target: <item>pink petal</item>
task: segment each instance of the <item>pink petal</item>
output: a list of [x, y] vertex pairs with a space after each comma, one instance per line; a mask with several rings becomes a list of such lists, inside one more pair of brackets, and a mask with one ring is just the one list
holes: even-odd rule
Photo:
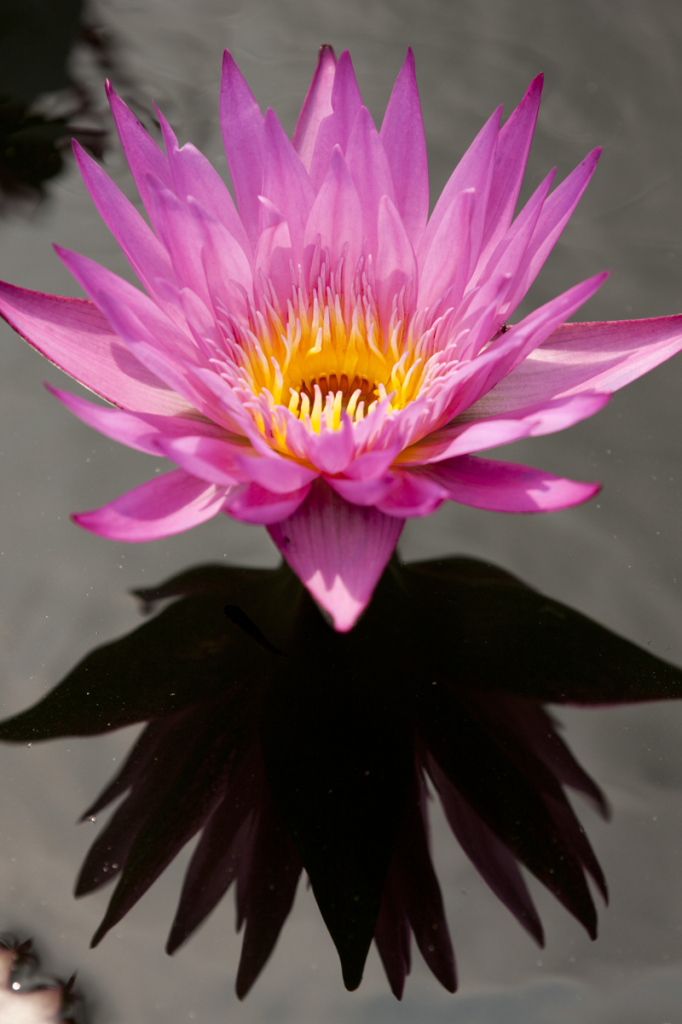
[[200, 433], [203, 437], [210, 438], [223, 433], [215, 424], [181, 416], [136, 415], [130, 412], [96, 405], [80, 397], [45, 384], [46, 389], [59, 400], [75, 415], [83, 422], [97, 430], [104, 435], [128, 446], [154, 455], [165, 454], [158, 442], [169, 437], [182, 437], [186, 435]]
[[39, 293], [0, 282], [0, 313], [14, 329], [49, 360], [91, 390], [113, 404], [135, 411], [172, 415], [186, 413], [192, 408], [186, 400], [171, 390], [136, 358], [117, 337], [107, 319], [91, 301], [78, 298], [66, 298]]
[[[197, 201], [190, 198], [188, 205], [198, 224], [203, 236], [203, 243], [201, 257], [211, 303], [217, 317], [225, 310], [238, 315], [246, 315], [246, 305], [242, 290], [250, 296], [253, 290], [253, 274], [249, 260], [242, 247], [224, 226], [222, 222], [216, 219]], [[224, 310], [219, 310], [221, 302]]]
[[303, 239], [306, 224], [315, 199], [315, 193], [304, 165], [272, 110], [268, 108], [264, 124], [264, 177], [262, 194], [270, 200], [286, 219], [291, 236], [295, 263], [301, 262]]
[[462, 456], [455, 459], [437, 463], [425, 469], [406, 471], [416, 473], [441, 487], [449, 499], [466, 505], [498, 512], [525, 513], [561, 510], [587, 501], [600, 490], [599, 483], [582, 483], [559, 477], [541, 470], [519, 464], [485, 459], [473, 456]]
[[291, 459], [270, 452], [268, 456], [255, 456], [251, 454], [235, 454], [234, 462], [248, 480], [253, 481], [262, 487], [278, 495], [292, 493], [311, 483], [319, 474], [316, 470], [299, 464]]
[[495, 112], [481, 130], [453, 172], [442, 193], [430, 218], [419, 246], [418, 257], [420, 267], [424, 264], [442, 219], [459, 193], [471, 188], [475, 189], [475, 204], [471, 227], [471, 267], [477, 262], [480, 250], [497, 144], [501, 111], [501, 106]]
[[221, 223], [247, 255], [251, 256], [251, 247], [243, 225], [227, 187], [218, 173], [205, 156], [190, 143], [185, 144], [181, 149], [178, 145], [177, 140], [168, 123], [159, 110], [155, 108], [161, 125], [175, 193], [181, 200], [187, 201], [191, 196], [217, 220]]
[[319, 190], [327, 175], [332, 152], [335, 146], [339, 145], [344, 154], [354, 122], [362, 103], [349, 53], [345, 50], [341, 55], [336, 66], [331, 99], [333, 113], [322, 120], [319, 125], [310, 166], [310, 178], [316, 192]]
[[532, 284], [576, 207], [595, 170], [602, 148], [596, 148], [582, 162], [550, 195], [546, 201], [514, 283], [514, 287], [501, 313], [505, 319], [511, 315]]
[[495, 247], [505, 234], [511, 223], [522, 183], [536, 122], [542, 91], [544, 76], [540, 73], [530, 84], [522, 101], [514, 111], [500, 131], [483, 236], [483, 258], [494, 251]]
[[418, 249], [427, 221], [429, 205], [429, 188], [426, 144], [412, 51], [409, 47], [406, 57], [393, 89], [386, 111], [380, 132], [393, 179], [397, 208], [413, 246]]
[[328, 484], [339, 496], [352, 505], [367, 506], [379, 506], [389, 495], [394, 485], [394, 478], [386, 472], [383, 476], [357, 480], [344, 477], [328, 476], [324, 478]]
[[83, 528], [108, 539], [129, 542], [143, 542], [165, 537], [187, 530], [215, 516], [225, 504], [226, 490], [207, 483], [178, 469], [152, 479], [96, 510], [73, 515], [73, 520]]
[[432, 307], [441, 300], [442, 305], [458, 307], [469, 279], [470, 250], [471, 246], [471, 219], [476, 195], [472, 188], [458, 194], [445, 212], [433, 237], [432, 243], [421, 265], [419, 280], [419, 308]]
[[340, 428], [336, 430], [323, 427], [320, 434], [307, 434], [307, 449], [308, 459], [320, 472], [331, 475], [342, 473], [347, 469], [354, 453], [354, 441], [353, 428], [350, 418], [342, 411]]
[[548, 404], [517, 410], [512, 414], [459, 423], [434, 432], [399, 456], [398, 461], [401, 465], [417, 465], [436, 462], [508, 443], [523, 437], [543, 435], [565, 429], [596, 413], [606, 405], [610, 398], [608, 394], [585, 394], [569, 398], [559, 399]]
[[291, 295], [292, 282], [290, 266], [294, 256], [289, 225], [280, 212], [269, 200], [261, 197], [261, 229], [256, 248], [254, 274], [255, 284], [260, 295], [264, 281], [266, 286], [271, 283], [274, 288], [280, 307], [286, 309], [287, 300]]
[[224, 510], [235, 519], [256, 525], [266, 525], [269, 529], [272, 524], [277, 524], [294, 514], [307, 497], [310, 489], [310, 484], [288, 494], [274, 493], [263, 488], [255, 482], [236, 489], [227, 499]]
[[394, 298], [405, 288], [416, 297], [417, 285], [417, 264], [413, 248], [397, 210], [388, 196], [382, 196], [379, 205], [379, 242], [375, 270], [377, 297], [381, 320], [385, 324], [389, 323]]
[[245, 482], [245, 476], [236, 465], [234, 457], [237, 446], [230, 444], [218, 437], [202, 436], [186, 430], [183, 436], [164, 436], [159, 438], [157, 444], [158, 450], [191, 476], [224, 487], [231, 487]]
[[532, 353], [486, 395], [467, 411], [467, 416], [499, 415], [524, 405], [546, 402], [554, 398], [579, 394], [586, 391], [614, 392], [682, 350], [682, 315], [627, 321], [561, 324], [534, 353]]
[[317, 196], [309, 217], [305, 235], [306, 251], [312, 253], [320, 235], [322, 247], [330, 250], [332, 266], [336, 266], [341, 256], [345, 253], [344, 264], [344, 293], [348, 298], [350, 287], [362, 250], [362, 209], [358, 195], [347, 168], [341, 149], [337, 146], [332, 152], [328, 173]]
[[310, 86], [302, 107], [293, 136], [293, 144], [306, 170], [310, 170], [314, 146], [321, 120], [333, 113], [331, 100], [336, 67], [336, 60], [333, 48], [326, 44], [320, 47], [317, 66]]
[[221, 90], [221, 126], [228, 163], [240, 216], [252, 245], [256, 243], [260, 210], [258, 197], [262, 192], [263, 170], [263, 116], [246, 82], [229, 52], [224, 50]]
[[171, 263], [163, 246], [142, 217], [94, 159], [90, 158], [74, 138], [73, 145], [75, 158], [86, 186], [100, 214], [116, 239], [143, 286], [150, 292], [155, 292], [155, 280], [160, 277], [174, 282], [175, 276]]
[[346, 162], [357, 191], [362, 209], [364, 236], [368, 244], [368, 252], [376, 258], [378, 237], [381, 238], [381, 229], [378, 229], [379, 204], [382, 197], [387, 196], [395, 205], [395, 193], [391, 173], [382, 142], [367, 108], [362, 106], [357, 114], [346, 151]]
[[116, 126], [127, 161], [146, 210], [151, 218], [151, 207], [146, 179], [147, 174], [152, 173], [162, 181], [165, 187], [172, 188], [172, 179], [166, 158], [158, 146], [135, 116], [107, 82], [106, 86], [107, 94]]
[[202, 263], [202, 250], [204, 242], [204, 235], [199, 220], [187, 203], [180, 200], [171, 190], [164, 188], [159, 180], [149, 177], [148, 182], [153, 217], [157, 232], [169, 254], [180, 288], [187, 286], [198, 295], [207, 306], [211, 306], [211, 300]]
[[403, 524], [402, 520], [384, 515], [375, 508], [363, 508], [346, 503], [321, 480], [312, 485], [308, 498], [294, 515], [269, 527], [271, 537], [285, 559], [316, 600], [331, 615], [336, 631], [346, 632], [351, 629], [366, 606], [398, 540]]

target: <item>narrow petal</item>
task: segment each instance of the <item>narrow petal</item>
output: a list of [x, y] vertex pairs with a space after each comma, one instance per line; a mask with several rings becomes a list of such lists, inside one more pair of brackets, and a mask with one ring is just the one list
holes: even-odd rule
[[172, 188], [172, 178], [165, 155], [140, 122], [107, 82], [106, 89], [115, 123], [127, 161], [146, 210], [151, 218], [151, 207], [146, 179], [147, 174], [152, 173], [162, 181], [165, 187]]
[[306, 170], [310, 170], [314, 146], [320, 124], [323, 119], [333, 113], [331, 100], [336, 68], [336, 60], [333, 48], [329, 45], [325, 44], [320, 47], [317, 66], [310, 86], [302, 107], [292, 140]]
[[85, 529], [112, 540], [131, 542], [149, 541], [173, 535], [191, 528], [215, 516], [224, 505], [226, 490], [196, 478], [178, 469], [150, 480], [97, 510], [73, 515], [73, 520]]
[[336, 66], [331, 98], [333, 112], [320, 122], [314, 145], [310, 168], [310, 177], [316, 193], [326, 178], [333, 149], [338, 145], [344, 154], [357, 115], [360, 109], [362, 102], [349, 52], [345, 50], [341, 55]]
[[193, 408], [185, 399], [168, 388], [161, 379], [143, 365], [120, 340], [106, 318], [94, 304], [88, 300], [47, 295], [0, 282], [0, 313], [19, 334], [49, 360], [89, 389], [111, 403], [129, 410], [167, 415], [187, 413]]
[[312, 252], [320, 236], [322, 248], [329, 248], [333, 267], [344, 254], [344, 294], [348, 297], [352, 280], [362, 251], [362, 210], [359, 198], [345, 162], [341, 149], [337, 146], [332, 152], [328, 173], [313, 205], [305, 232], [306, 252]]
[[513, 415], [493, 417], [456, 424], [434, 432], [400, 455], [397, 461], [403, 465], [416, 465], [436, 462], [508, 443], [523, 437], [543, 435], [565, 429], [596, 413], [606, 405], [610, 397], [606, 394], [585, 394], [566, 399], [559, 399], [551, 403], [518, 410]]
[[403, 524], [400, 519], [384, 515], [375, 508], [363, 508], [346, 503], [321, 481], [317, 481], [312, 486], [307, 500], [292, 517], [269, 527], [271, 537], [285, 559], [323, 609], [329, 613], [338, 632], [346, 632], [351, 629], [366, 606], [398, 540]]
[[251, 244], [255, 247], [258, 232], [259, 212], [258, 196], [262, 193], [263, 169], [263, 116], [247, 84], [230, 53], [225, 49], [223, 61], [220, 118], [226, 154], [240, 216]]
[[494, 164], [497, 144], [501, 111], [501, 106], [495, 112], [481, 130], [453, 172], [443, 191], [429, 220], [419, 247], [418, 255], [420, 266], [425, 261], [441, 221], [458, 194], [470, 188], [475, 189], [475, 207], [472, 218], [471, 231], [471, 267], [477, 262], [481, 246], [489, 192]]
[[270, 201], [261, 196], [261, 228], [256, 248], [254, 274], [257, 290], [260, 295], [264, 281], [266, 286], [272, 284], [281, 308], [286, 309], [286, 304], [291, 292], [291, 273], [290, 266], [294, 256], [289, 226], [284, 217]]
[[403, 288], [415, 294], [417, 290], [417, 265], [414, 251], [399, 214], [396, 208], [388, 196], [383, 196], [379, 203], [379, 240], [375, 272], [379, 310], [382, 322], [386, 324], [390, 322], [391, 310], [394, 297], [398, 296]]
[[423, 470], [412, 470], [442, 487], [450, 500], [475, 507], [500, 512], [527, 513], [560, 510], [585, 502], [595, 495], [601, 487], [598, 483], [582, 483], [559, 477], [541, 470], [519, 464], [485, 459], [473, 456], [462, 457], [438, 463]]
[[368, 251], [376, 258], [378, 239], [382, 237], [382, 230], [378, 228], [379, 204], [382, 197], [387, 196], [395, 206], [396, 199], [391, 172], [382, 141], [367, 108], [362, 106], [357, 115], [348, 143], [346, 154], [346, 162], [357, 191], [362, 208], [364, 236], [368, 243]]
[[483, 236], [483, 257], [492, 252], [511, 224], [525, 171], [538, 113], [544, 78], [540, 73], [530, 84], [522, 101], [514, 111], [500, 131]]
[[269, 109], [266, 114], [264, 124], [264, 173], [262, 194], [270, 200], [286, 219], [291, 236], [295, 263], [301, 262], [304, 230], [315, 199], [315, 194], [307, 172], [299, 156], [285, 133], [273, 111]]
[[430, 247], [420, 267], [419, 286], [419, 304], [421, 308], [435, 306], [441, 299], [449, 306], [458, 307], [469, 279], [469, 271], [471, 240], [471, 220], [475, 198], [474, 189], [468, 189], [458, 194], [445, 212], [435, 233]]
[[413, 52], [410, 47], [393, 89], [385, 114], [380, 133], [392, 175], [395, 191], [397, 208], [413, 246], [418, 249], [427, 221], [429, 205], [429, 188], [427, 155], [424, 129], [416, 78]]
[[576, 395], [586, 391], [614, 392], [682, 350], [682, 315], [641, 320], [586, 323], [566, 323], [559, 326], [536, 351], [532, 353], [480, 400], [466, 412], [473, 417], [501, 414], [531, 403], [542, 403], [557, 397]]
[[411, 932], [406, 912], [400, 897], [399, 885], [394, 858], [389, 870], [382, 896], [382, 901], [374, 936], [374, 940], [393, 994], [398, 999], [402, 998], [406, 976], [410, 973], [411, 963], [410, 948]]
[[90, 158], [74, 138], [73, 143], [74, 155], [85, 184], [100, 214], [116, 239], [143, 286], [150, 292], [155, 292], [155, 279], [160, 278], [175, 281], [175, 276], [171, 263], [163, 246], [142, 217], [94, 159]]
[[178, 437], [200, 433], [206, 438], [214, 438], [223, 432], [214, 424], [180, 416], [136, 415], [130, 412], [99, 406], [85, 399], [45, 384], [46, 389], [57, 398], [78, 418], [104, 435], [128, 446], [153, 455], [165, 454], [158, 442], [165, 438]]
[[511, 315], [532, 284], [575, 209], [593, 174], [601, 153], [601, 148], [596, 148], [582, 162], [550, 195], [546, 201], [514, 283], [514, 288], [501, 312], [505, 319]]
[[274, 493], [262, 487], [257, 483], [253, 482], [234, 490], [226, 500], [224, 510], [235, 519], [256, 525], [266, 525], [277, 524], [293, 515], [305, 500], [310, 490], [310, 484], [306, 485], [290, 493]]

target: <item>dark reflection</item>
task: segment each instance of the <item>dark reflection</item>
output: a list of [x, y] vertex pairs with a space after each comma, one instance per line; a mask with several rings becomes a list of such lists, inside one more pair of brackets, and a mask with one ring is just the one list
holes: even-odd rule
[[[0, 0], [0, 190], [7, 196], [40, 196], [45, 182], [58, 174], [63, 166], [63, 155], [73, 137], [97, 157], [102, 156], [105, 133], [102, 129], [72, 122], [91, 112], [92, 101], [86, 86], [73, 79], [68, 63], [74, 47], [80, 43], [98, 51], [103, 47], [95, 29], [85, 25], [83, 0]], [[52, 94], [58, 94], [57, 110], [41, 110], [41, 100]]]
[[119, 796], [124, 798], [86, 857], [75, 891], [82, 896], [117, 878], [117, 885], [93, 945], [124, 916], [188, 841], [200, 831], [166, 949], [171, 953], [187, 939], [235, 881], [238, 928], [245, 927], [236, 991], [243, 998], [265, 964], [291, 907], [303, 868], [338, 952], [347, 988], [359, 986], [370, 943], [375, 940], [394, 995], [400, 997], [410, 966], [411, 935], [435, 976], [452, 992], [456, 986], [454, 960], [440, 891], [429, 854], [427, 787], [437, 792], [452, 831], [483, 878], [540, 945], [542, 926], [518, 865], [527, 867], [595, 937], [598, 919], [586, 878], [607, 898], [604, 876], [564, 790], [581, 791], [606, 815], [605, 797], [572, 757], [543, 703], [594, 705], [682, 696], [682, 672], [491, 565], [470, 559], [457, 558], [407, 565], [389, 564], [368, 611], [353, 631], [343, 635], [328, 628], [306, 591], [286, 566], [272, 572], [205, 566], [186, 572], [155, 589], [137, 591], [148, 611], [164, 599], [178, 599], [130, 635], [92, 651], [42, 702], [0, 725], [0, 740], [19, 741], [97, 734], [142, 720], [148, 722], [121, 771], [83, 816], [92, 818]]
[[20, 940], [13, 936], [0, 935], [0, 1021], [7, 1024], [85, 1024], [91, 1019], [86, 1013], [84, 1001], [76, 988], [76, 974], [72, 975], [67, 981], [45, 974], [40, 969], [40, 960], [33, 947], [32, 939]]

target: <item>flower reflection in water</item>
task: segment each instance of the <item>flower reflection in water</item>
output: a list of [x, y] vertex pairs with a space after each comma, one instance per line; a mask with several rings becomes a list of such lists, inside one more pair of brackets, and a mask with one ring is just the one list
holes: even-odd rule
[[92, 818], [117, 797], [125, 797], [92, 847], [78, 879], [77, 893], [85, 895], [116, 877], [117, 885], [93, 944], [123, 917], [189, 840], [200, 831], [168, 942], [169, 953], [180, 947], [235, 882], [238, 928], [245, 927], [236, 991], [243, 998], [268, 959], [293, 902], [303, 868], [338, 952], [347, 988], [359, 986], [370, 943], [375, 940], [393, 992], [400, 998], [410, 965], [411, 935], [432, 971], [449, 991], [456, 988], [454, 959], [440, 891], [429, 853], [427, 792], [437, 793], [453, 833], [486, 882], [541, 945], [543, 929], [519, 867], [524, 865], [595, 937], [596, 913], [586, 880], [588, 874], [606, 898], [606, 881], [564, 791], [579, 790], [606, 814], [605, 799], [560, 739], [544, 703], [601, 704], [681, 696], [682, 672], [492, 566], [471, 559], [452, 559], [403, 566], [392, 560], [362, 621], [347, 635], [332, 631], [287, 565], [273, 572], [201, 566], [139, 595], [150, 609], [159, 600], [177, 598], [138, 630], [91, 653], [38, 705], [0, 725], [0, 739], [18, 741], [95, 734], [143, 720], [148, 722], [122, 770], [84, 815]]
[[229, 52], [224, 55], [220, 118], [237, 206], [217, 172], [191, 144], [181, 146], [160, 112], [164, 154], [111, 88], [113, 119], [152, 228], [100, 168], [76, 145], [76, 155], [86, 186], [145, 291], [73, 251], [56, 250], [92, 301], [45, 295], [1, 284], [0, 314], [55, 364], [117, 408], [105, 409], [73, 394], [52, 390], [75, 415], [108, 436], [179, 467], [75, 519], [84, 528], [117, 541], [148, 541], [186, 530], [220, 513], [266, 527], [283, 556], [342, 632], [350, 629], [367, 604], [408, 517], [430, 516], [446, 499], [498, 512], [547, 512], [589, 500], [599, 485], [568, 480], [535, 468], [478, 457], [480, 452], [518, 439], [562, 430], [601, 410], [613, 392], [682, 349], [682, 317], [612, 323], [566, 323], [608, 276], [599, 273], [509, 325], [572, 214], [594, 171], [599, 153], [595, 150], [555, 189], [551, 171], [514, 218], [540, 101], [542, 76], [537, 77], [502, 128], [498, 107], [459, 162], [430, 215], [425, 136], [411, 50], [398, 76], [379, 132], [363, 103], [347, 51], [339, 59], [325, 46], [291, 142], [271, 109], [263, 115]]
[[32, 939], [21, 942], [7, 938], [0, 938], [0, 1024], [86, 1024], [80, 997], [74, 992], [75, 974], [66, 982], [53, 978], [37, 979], [35, 972], [39, 965], [39, 960], [32, 948]]

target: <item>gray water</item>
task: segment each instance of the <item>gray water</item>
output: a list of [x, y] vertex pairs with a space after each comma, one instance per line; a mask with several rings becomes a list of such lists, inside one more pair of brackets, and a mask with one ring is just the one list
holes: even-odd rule
[[[177, 1024], [184, 1021], [301, 1024], [682, 1024], [682, 710], [677, 704], [617, 709], [559, 711], [571, 747], [614, 805], [613, 822], [604, 825], [585, 804], [578, 810], [610, 882], [611, 906], [600, 910], [600, 937], [594, 944], [544, 890], [530, 882], [546, 927], [548, 948], [540, 952], [478, 878], [436, 815], [435, 854], [458, 960], [461, 991], [450, 997], [416, 958], [403, 1003], [393, 1000], [374, 952], [359, 992], [344, 992], [337, 959], [310, 892], [302, 888], [272, 959], [243, 1005], [232, 994], [241, 937], [235, 936], [231, 894], [202, 929], [172, 960], [162, 952], [187, 857], [180, 858], [96, 951], [87, 949], [110, 895], [106, 890], [77, 903], [71, 896], [73, 877], [99, 825], [73, 823], [116, 768], [136, 732], [129, 729], [105, 738], [0, 749], [0, 930], [35, 936], [49, 969], [65, 977], [76, 969], [96, 1024]], [[229, 45], [263, 109], [271, 104], [291, 132], [322, 42], [350, 49], [364, 99], [379, 122], [408, 43], [415, 51], [429, 151], [433, 197], [484, 120], [501, 101], [508, 115], [537, 71], [546, 72], [546, 90], [524, 190], [528, 193], [555, 163], [562, 178], [598, 143], [605, 148], [596, 176], [524, 306], [528, 310], [605, 267], [614, 273], [579, 318], [610, 320], [671, 314], [682, 311], [682, 6], [674, 0], [419, 0], [138, 0], [100, 0], [89, 16], [109, 30], [114, 82], [143, 118], [155, 99], [184, 141], [191, 140], [225, 171], [218, 126], [220, 51]], [[278, 557], [265, 531], [221, 518], [176, 538], [126, 547], [88, 535], [69, 522], [71, 511], [94, 508], [148, 478], [155, 462], [89, 431], [44, 392], [41, 381], [63, 384], [63, 377], [1, 325], [0, 710], [5, 716], [36, 701], [91, 646], [136, 626], [137, 610], [126, 592], [203, 560], [274, 567]], [[567, 432], [507, 447], [503, 455], [579, 479], [604, 481], [602, 494], [582, 508], [540, 517], [511, 517], [447, 505], [430, 519], [408, 521], [399, 549], [406, 560], [461, 552], [491, 560], [660, 655], [682, 665], [682, 401], [682, 356], [618, 393], [605, 411]], [[92, 205], [73, 165], [48, 186], [46, 203], [9, 209], [0, 223], [0, 278], [38, 290], [76, 295], [79, 290], [50, 249], [54, 240], [127, 275], [127, 266]], [[103, 108], [102, 73], [82, 49], [73, 58]], [[113, 140], [104, 165], [131, 198], [134, 189]]]

